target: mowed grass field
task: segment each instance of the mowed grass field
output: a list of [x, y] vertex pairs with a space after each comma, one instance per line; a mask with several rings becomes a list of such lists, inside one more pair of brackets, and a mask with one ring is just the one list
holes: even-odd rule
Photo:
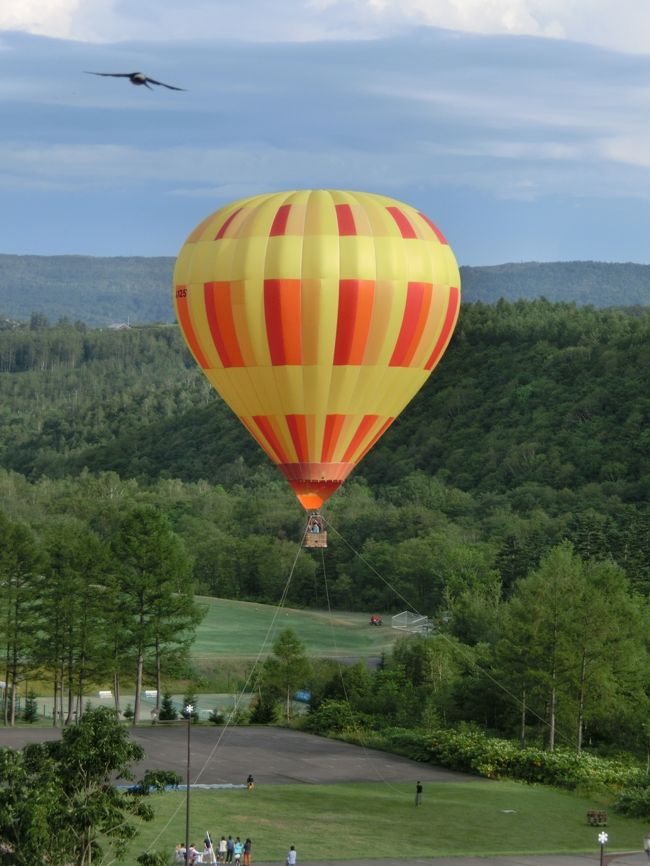
[[[424, 786], [423, 805], [414, 807], [414, 784], [399, 783], [354, 783], [330, 785], [257, 785], [252, 793], [243, 789], [191, 790], [191, 839], [199, 848], [207, 829], [215, 840], [227, 834], [253, 839], [253, 861], [283, 862], [289, 844], [296, 844], [299, 864], [311, 860], [370, 858], [374, 859], [474, 855], [478, 856], [526, 854], [577, 853], [598, 852], [598, 828], [587, 825], [586, 811], [604, 804], [553, 789], [514, 782], [472, 782], [460, 783], [429, 783]], [[156, 811], [156, 821], [144, 826], [120, 866], [132, 866], [137, 855], [148, 849], [170, 853], [185, 834], [185, 793], [181, 791], [153, 795], [150, 800]], [[607, 830], [609, 837], [607, 851], [641, 851], [646, 823], [611, 815]]]
[[294, 630], [305, 645], [307, 653], [310, 657], [359, 658], [377, 657], [390, 650], [400, 633], [390, 627], [390, 615], [384, 616], [384, 625], [377, 627], [368, 625], [370, 614], [381, 612], [346, 613], [279, 608], [268, 605], [198, 596], [196, 601], [207, 609], [206, 616], [200, 624], [191, 650], [194, 661], [207, 662], [230, 659], [255, 659], [260, 654], [265, 656], [272, 652], [272, 643], [285, 627]]

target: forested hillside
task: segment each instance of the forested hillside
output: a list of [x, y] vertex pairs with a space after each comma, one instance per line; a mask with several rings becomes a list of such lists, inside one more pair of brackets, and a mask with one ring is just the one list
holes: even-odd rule
[[[174, 321], [171, 290], [174, 261], [173, 257], [156, 257], [23, 256], [0, 254], [0, 319], [26, 322], [34, 311], [53, 321], [63, 317], [93, 326], [102, 326], [126, 322], [137, 324]], [[599, 307], [626, 307], [650, 305], [650, 266], [628, 263], [580, 262], [538, 263], [528, 262], [482, 267], [461, 267], [463, 301], [493, 303], [501, 299], [511, 300], [543, 298]]]
[[[333, 498], [330, 511], [353, 534], [355, 546], [382, 544], [396, 571], [396, 545], [421, 536], [440, 524], [442, 514], [466, 528], [444, 529], [444, 547], [458, 543], [469, 551], [465, 532], [480, 546], [488, 573], [496, 567], [507, 585], [524, 572], [549, 546], [566, 537], [590, 555], [612, 553], [638, 586], [649, 580], [650, 484], [650, 312], [598, 311], [542, 301], [465, 305], [449, 351], [423, 390], [363, 462], [345, 491]], [[47, 327], [36, 323], [0, 333], [0, 464], [32, 481], [66, 479], [64, 487], [71, 491], [83, 473], [111, 472], [142, 492], [165, 479], [178, 479], [179, 496], [184, 483], [217, 485], [231, 519], [219, 522], [219, 532], [236, 537], [256, 532], [256, 520], [265, 528], [263, 545], [275, 538], [297, 538], [301, 516], [278, 473], [209, 386], [184, 348], [175, 326], [152, 326], [121, 331], [90, 330], [69, 324]], [[349, 582], [358, 567], [341, 553], [333, 574]], [[428, 609], [441, 601], [442, 584], [419, 598]], [[376, 598], [365, 590], [350, 593], [350, 602], [364, 606]], [[201, 577], [204, 593], [219, 589]]]
[[[299, 549], [305, 517], [285, 482], [207, 384], [184, 348], [176, 326], [148, 326], [120, 331], [87, 329], [82, 323], [49, 325], [40, 317], [0, 333], [0, 573], [3, 586], [2, 646], [15, 661], [6, 676], [16, 687], [43, 662], [55, 666], [59, 692], [80, 706], [85, 682], [138, 675], [164, 677], [186, 668], [185, 646], [177, 644], [175, 594], [182, 578], [187, 616], [192, 618], [190, 593], [325, 608], [389, 612], [412, 609], [433, 617], [444, 639], [405, 645], [368, 689], [372, 717], [396, 724], [466, 719], [499, 731], [516, 732], [523, 714], [514, 694], [534, 713], [526, 724], [537, 732], [559, 729], [566, 742], [590, 741], [644, 749], [649, 659], [646, 639], [650, 592], [650, 310], [604, 311], [541, 300], [465, 305], [449, 350], [421, 393], [324, 509], [331, 541], [323, 556]], [[162, 538], [182, 564], [169, 573], [159, 636], [120, 639], [120, 653], [104, 653], [122, 610], [136, 611], [137, 556], [149, 556], [148, 537], [156, 551]], [[69, 630], [76, 645], [56, 644], [54, 612], [86, 624]], [[149, 579], [147, 616], [160, 601], [156, 579]], [[320, 697], [337, 697], [336, 687], [313, 680]], [[103, 603], [96, 587], [110, 589], [111, 606]], [[129, 634], [136, 615], [118, 633]]]

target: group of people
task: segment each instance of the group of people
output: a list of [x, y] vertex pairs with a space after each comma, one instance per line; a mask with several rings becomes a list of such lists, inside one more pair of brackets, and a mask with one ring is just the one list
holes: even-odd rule
[[248, 837], [243, 843], [239, 836], [233, 838], [230, 834], [228, 837], [222, 836], [218, 843], [214, 843], [208, 833], [204, 840], [202, 852], [193, 843], [186, 849], [184, 842], [176, 846], [176, 863], [181, 864], [216, 864], [231, 863], [235, 866], [251, 866], [251, 858], [252, 840]]
[[[231, 863], [235, 866], [251, 866], [251, 855], [252, 841], [249, 837], [242, 843], [240, 837], [222, 836], [216, 845], [212, 841], [210, 834], [205, 835], [203, 851], [199, 851], [193, 843], [187, 849], [184, 842], [176, 846], [175, 859], [176, 864], [210, 864], [218, 864]], [[294, 845], [291, 845], [286, 857], [285, 866], [297, 866], [297, 853]]]

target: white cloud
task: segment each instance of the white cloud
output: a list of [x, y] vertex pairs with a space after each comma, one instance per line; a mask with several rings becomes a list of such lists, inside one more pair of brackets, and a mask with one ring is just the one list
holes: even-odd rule
[[481, 34], [523, 34], [572, 40], [630, 52], [646, 52], [650, 39], [650, 4], [641, 0], [618, 0], [615, 8], [611, 0], [442, 0], [245, 0], [183, 0], [140, 0], [136, 3], [125, 0], [5, 0], [0, 7], [0, 30], [16, 29], [44, 35], [97, 42], [202, 38], [215, 40], [232, 39], [244, 41], [303, 41], [329, 39], [366, 39], [394, 34], [401, 29], [428, 26]]
[[602, 140], [600, 144], [603, 157], [610, 160], [632, 166], [643, 168], [650, 168], [650, 133], [642, 131], [635, 134], [613, 136]]
[[0, 6], [0, 30], [15, 30], [64, 38], [70, 36], [74, 29], [74, 18], [83, 0], [5, 0]]

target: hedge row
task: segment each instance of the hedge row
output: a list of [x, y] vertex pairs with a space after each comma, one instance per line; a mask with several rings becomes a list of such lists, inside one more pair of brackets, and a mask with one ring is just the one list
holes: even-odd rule
[[318, 710], [310, 719], [310, 729], [335, 735], [349, 741], [400, 754], [421, 762], [427, 762], [465, 773], [471, 773], [494, 779], [515, 779], [533, 783], [540, 783], [571, 790], [605, 788], [612, 792], [644, 784], [645, 774], [638, 767], [610, 759], [600, 758], [584, 752], [580, 754], [564, 749], [557, 749], [552, 752], [530, 747], [523, 748], [511, 741], [489, 737], [478, 731], [437, 730], [429, 734], [400, 728], [369, 732], [360, 719], [353, 719], [349, 708], [342, 702], [324, 702], [321, 719]]

